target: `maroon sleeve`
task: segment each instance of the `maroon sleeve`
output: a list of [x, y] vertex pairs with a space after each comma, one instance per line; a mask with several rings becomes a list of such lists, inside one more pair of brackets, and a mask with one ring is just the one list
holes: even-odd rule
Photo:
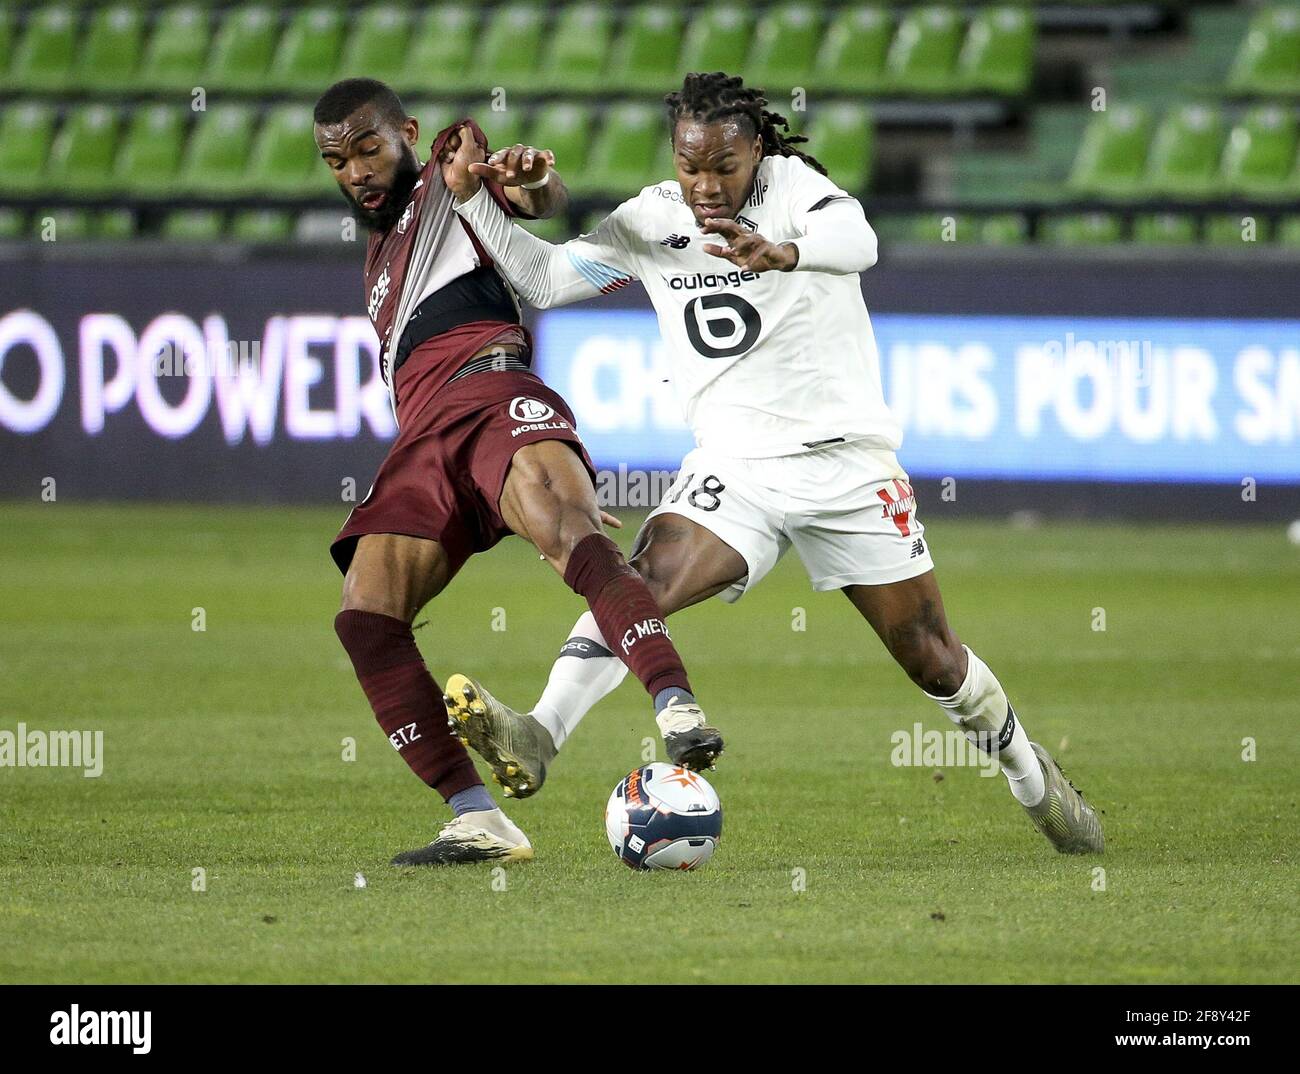
[[[490, 155], [487, 138], [482, 130], [472, 118], [465, 117], [438, 133], [431, 147], [432, 157], [436, 159], [448, 137], [461, 126], [468, 126], [473, 134], [476, 141], [486, 155]], [[509, 199], [500, 184], [485, 179], [489, 193], [507, 216], [529, 219], [535, 219], [532, 215], [527, 213]]]

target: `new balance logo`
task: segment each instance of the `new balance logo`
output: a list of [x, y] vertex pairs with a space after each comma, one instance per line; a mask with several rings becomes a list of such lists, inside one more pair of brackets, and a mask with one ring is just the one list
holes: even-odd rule
[[678, 250], [686, 248], [690, 241], [689, 237], [674, 233], [660, 241], [660, 245], [669, 247]]
[[925, 549], [922, 539], [919, 538], [912, 542], [910, 554], [909, 558], [916, 558], [924, 554]]

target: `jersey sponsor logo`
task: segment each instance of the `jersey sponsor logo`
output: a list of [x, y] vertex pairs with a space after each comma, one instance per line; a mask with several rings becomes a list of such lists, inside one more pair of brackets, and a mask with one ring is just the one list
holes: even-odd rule
[[678, 250], [686, 248], [690, 242], [690, 237], [681, 235], [676, 233], [673, 233], [660, 241], [659, 245]]
[[391, 278], [389, 274], [389, 265], [386, 263], [383, 271], [372, 287], [367, 306], [369, 316], [372, 321], [376, 319], [380, 308], [388, 294], [391, 282]]
[[887, 483], [886, 487], [877, 490], [877, 496], [883, 501], [882, 518], [892, 518], [901, 536], [911, 536], [910, 522], [915, 510], [915, 497], [911, 485], [896, 479]]
[[581, 637], [574, 637], [567, 640], [559, 652], [559, 656], [569, 656], [581, 659], [589, 659], [613, 656], [612, 652], [593, 640]]
[[759, 280], [759, 274], [750, 270], [734, 271], [723, 273], [697, 273], [667, 277], [666, 281], [672, 290], [690, 290], [711, 289], [729, 286], [738, 288], [744, 283]]
[[661, 187], [657, 186], [652, 188], [657, 195], [668, 200], [684, 204], [685, 202], [684, 196], [678, 191], [667, 190]]
[[512, 418], [521, 422], [541, 422], [549, 420], [555, 412], [552, 407], [538, 400], [527, 397], [516, 397], [510, 404], [509, 412]]
[[684, 308], [685, 329], [692, 345], [698, 353], [707, 358], [723, 358], [741, 354], [749, 350], [756, 342], [761, 332], [761, 320], [757, 310], [738, 295], [725, 293], [695, 297]]

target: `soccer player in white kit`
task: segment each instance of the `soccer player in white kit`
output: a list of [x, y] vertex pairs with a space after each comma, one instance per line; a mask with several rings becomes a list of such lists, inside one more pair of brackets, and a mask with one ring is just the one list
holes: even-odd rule
[[[883, 399], [877, 351], [858, 275], [875, 264], [878, 243], [859, 202], [829, 179], [818, 161], [796, 149], [784, 118], [766, 110], [762, 92], [721, 73], [687, 75], [681, 90], [666, 96], [677, 178], [646, 187], [587, 234], [555, 246], [515, 226], [483, 189], [479, 176], [510, 179], [469, 140], [444, 174], [461, 213], [523, 298], [540, 309], [586, 299], [641, 281], [654, 306], [696, 448], [683, 459], [677, 480], [641, 528], [631, 562], [645, 577], [665, 616], [715, 595], [736, 602], [793, 546], [817, 591], [841, 590], [865, 618], [906, 673], [982, 749], [995, 755], [1014, 795], [1043, 834], [1062, 852], [1101, 852], [1104, 840], [1097, 816], [1041, 746], [1031, 742], [997, 678], [949, 627], [912, 489], [896, 457], [902, 430]], [[515, 713], [467, 676], [451, 676], [447, 708], [462, 737], [486, 758], [507, 795], [524, 797], [542, 786], [547, 766], [586, 712], [623, 680], [622, 639], [603, 637], [586, 612], [563, 646], [541, 699], [530, 713]], [[681, 764], [710, 767], [723, 745], [715, 728], [661, 728], [666, 740], [693, 741]]]

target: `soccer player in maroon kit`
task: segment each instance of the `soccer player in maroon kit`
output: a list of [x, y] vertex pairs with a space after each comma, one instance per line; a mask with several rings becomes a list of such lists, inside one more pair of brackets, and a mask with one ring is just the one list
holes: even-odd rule
[[[566, 402], [530, 371], [531, 337], [521, 323], [517, 297], [453, 205], [442, 174], [466, 137], [487, 148], [483, 132], [468, 118], [438, 133], [426, 162], [418, 159], [419, 127], [390, 88], [374, 79], [346, 79], [327, 90], [314, 107], [314, 139], [356, 217], [371, 231], [364, 262], [367, 309], [381, 344], [381, 368], [400, 429], [366, 498], [353, 510], [330, 550], [346, 581], [335, 628], [382, 729], [416, 775], [445, 798], [455, 814], [431, 844], [393, 858], [399, 866], [532, 857], [529, 839], [495, 806], [461, 741], [449, 732], [446, 702], [422, 660], [410, 627], [416, 613], [445, 588], [468, 558], [514, 532], [531, 542], [571, 588], [585, 598], [605, 637], [620, 639], [620, 656], [652, 696], [671, 758], [704, 767], [723, 749], [719, 733], [707, 725], [646, 583], [602, 530], [592, 467]], [[514, 216], [545, 217], [561, 209], [568, 200], [549, 154], [517, 145], [474, 167], [502, 209]]]

